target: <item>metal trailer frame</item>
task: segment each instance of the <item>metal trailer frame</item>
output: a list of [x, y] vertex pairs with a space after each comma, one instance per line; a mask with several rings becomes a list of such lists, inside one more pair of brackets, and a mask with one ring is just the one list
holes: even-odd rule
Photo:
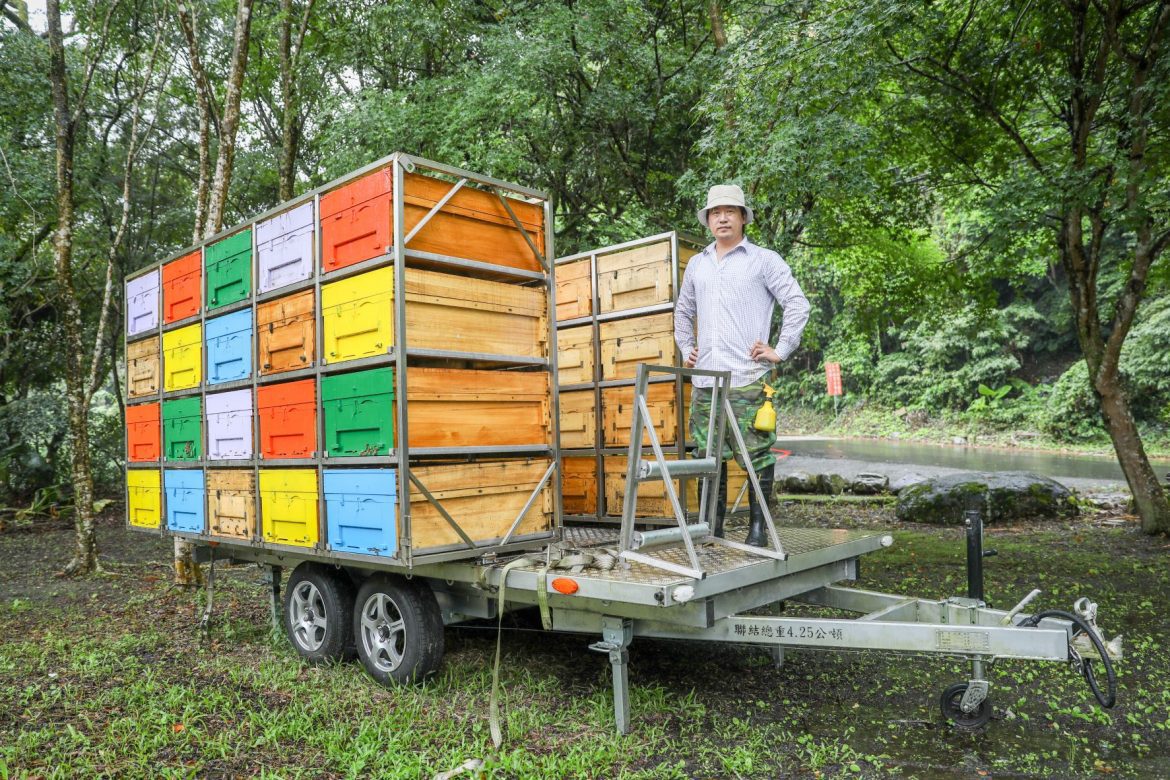
[[[156, 393], [127, 400], [128, 405], [156, 402], [160, 404], [165, 400], [211, 394], [301, 379], [382, 366], [395, 366], [395, 405], [396, 447], [383, 456], [346, 457], [343, 464], [328, 459], [324, 450], [324, 419], [317, 414], [318, 451], [310, 458], [266, 460], [260, 456], [259, 414], [253, 414], [253, 457], [249, 459], [184, 462], [167, 461], [164, 453], [154, 462], [129, 462], [129, 442], [124, 443], [126, 470], [157, 470], [160, 474], [160, 523], [158, 528], [130, 527], [137, 531], [178, 537], [190, 542], [247, 547], [279, 554], [309, 552], [322, 560], [366, 561], [391, 571], [408, 571], [418, 565], [490, 553], [503, 554], [526, 550], [559, 540], [562, 527], [560, 500], [554, 502], [552, 528], [535, 534], [513, 535], [521, 520], [547, 484], [560, 497], [559, 440], [559, 398], [554, 392], [550, 407], [550, 443], [546, 446], [408, 448], [409, 418], [406, 399], [406, 370], [409, 358], [440, 358], [472, 361], [483, 367], [545, 367], [553, 386], [557, 369], [552, 201], [544, 192], [415, 156], [396, 152], [227, 229], [126, 276], [125, 283], [158, 269], [160, 306], [157, 327], [130, 340], [123, 322], [123, 355], [128, 343], [155, 336], [160, 340], [159, 385]], [[548, 359], [410, 348], [405, 321], [405, 273], [408, 259], [423, 268], [470, 270], [485, 278], [540, 284], [547, 292]], [[393, 557], [328, 551], [324, 490], [318, 490], [318, 545], [312, 549], [263, 541], [263, 515], [259, 492], [259, 469], [277, 466], [296, 466], [316, 470], [319, 487], [324, 467], [335, 463], [340, 466], [373, 465], [396, 468], [398, 484], [398, 549]], [[258, 336], [253, 325], [253, 370], [250, 378], [208, 386], [206, 350], [201, 348], [204, 378], [196, 388], [165, 392], [162, 333], [224, 315], [309, 289], [315, 290], [316, 362], [313, 367], [260, 377], [258, 367]], [[412, 457], [540, 456], [550, 458], [551, 465], [505, 536], [475, 543], [410, 470]], [[525, 237], [543, 271], [539, 272], [409, 249], [407, 244], [458, 190], [470, 183], [495, 194]], [[256, 481], [257, 537], [247, 541], [167, 529], [164, 469], [213, 469], [217, 468], [251, 469]], [[323, 353], [321, 285], [387, 266], [394, 267], [394, 343], [385, 354], [329, 365]], [[391, 168], [394, 239], [385, 254], [332, 272], [323, 279], [320, 207], [321, 195], [368, 174]], [[259, 265], [255, 226], [266, 218], [312, 202], [315, 230], [311, 278], [262, 293], [258, 292]], [[252, 228], [252, 290], [247, 299], [207, 312], [205, 247], [247, 228]], [[161, 270], [168, 262], [196, 251], [201, 252], [201, 304], [198, 314], [164, 325]], [[462, 539], [463, 543], [431, 548], [417, 554], [410, 545], [410, 486], [417, 486]], [[405, 235], [403, 175], [418, 168], [451, 179], [451, 188], [409, 233]], [[540, 254], [508, 203], [508, 196], [517, 196], [543, 205], [545, 252]], [[129, 503], [129, 486], [124, 487], [124, 500]]]

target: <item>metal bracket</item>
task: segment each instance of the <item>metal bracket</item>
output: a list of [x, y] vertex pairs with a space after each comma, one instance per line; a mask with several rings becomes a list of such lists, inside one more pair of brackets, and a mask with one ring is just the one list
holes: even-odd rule
[[507, 544], [523, 519], [527, 514], [547, 482], [557, 469], [558, 461], [554, 458], [541, 479], [505, 535], [500, 543], [502, 545]]
[[984, 679], [972, 679], [969, 682], [960, 702], [960, 709], [965, 713], [969, 713], [973, 712], [987, 699], [989, 692], [989, 683]]

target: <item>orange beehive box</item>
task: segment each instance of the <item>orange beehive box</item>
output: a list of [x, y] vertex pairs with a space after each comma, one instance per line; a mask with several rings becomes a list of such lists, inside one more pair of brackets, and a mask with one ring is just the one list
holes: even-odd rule
[[259, 419], [261, 457], [265, 459], [306, 458], [313, 457], [317, 449], [316, 380], [312, 378], [298, 381], [260, 386], [257, 390], [257, 404]]
[[[510, 197], [507, 203], [523, 228], [518, 227], [505, 206], [495, 194], [470, 186], [459, 189], [411, 240], [408, 249], [534, 271], [542, 271], [542, 265], [528, 244], [529, 240], [543, 254], [545, 250], [544, 231], [544, 211], [541, 205]], [[392, 169], [387, 168], [367, 175], [321, 196], [322, 268], [326, 273], [385, 254], [393, 241]], [[408, 234], [454, 186], [453, 182], [417, 173], [406, 173], [404, 179], [404, 224]]]
[[269, 375], [313, 366], [315, 362], [315, 329], [314, 290], [308, 289], [296, 294], [258, 304], [256, 308], [256, 316], [261, 375]]
[[169, 324], [198, 314], [202, 304], [202, 253], [198, 250], [166, 264], [162, 268], [164, 323]]
[[125, 412], [127, 431], [127, 451], [128, 459], [133, 462], [152, 462], [160, 460], [161, 448], [161, 435], [160, 406], [157, 402], [137, 405], [127, 406]]
[[596, 458], [590, 457], [563, 457], [562, 462], [562, 484], [563, 510], [566, 514], [581, 515], [595, 515], [597, 511], [597, 503], [599, 478]]
[[[603, 447], [629, 447], [633, 413], [634, 386], [602, 388]], [[649, 383], [646, 395], [647, 404], [656, 433], [662, 445], [674, 445], [678, 439], [678, 395], [675, 382]], [[689, 419], [689, 406], [692, 386], [687, 381], [683, 386], [683, 404], [684, 422]], [[647, 431], [643, 436], [643, 445], [650, 446], [649, 435]]]

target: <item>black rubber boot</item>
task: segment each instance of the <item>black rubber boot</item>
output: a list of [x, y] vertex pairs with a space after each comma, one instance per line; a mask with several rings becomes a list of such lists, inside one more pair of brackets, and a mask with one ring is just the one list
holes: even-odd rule
[[[763, 508], [760, 504], [754, 490], [749, 490], [750, 525], [748, 534], [745, 541], [748, 545], [761, 547], [768, 546], [768, 541]], [[774, 477], [774, 467], [770, 465], [764, 469], [764, 473], [758, 474], [761, 489], [765, 497], [770, 497], [772, 492]]]
[[721, 465], [718, 486], [716, 493], [716, 514], [714, 527], [712, 531], [712, 535], [719, 538], [723, 538], [724, 534], [724, 522], [726, 513], [728, 485], [728, 478], [727, 463], [725, 460]]

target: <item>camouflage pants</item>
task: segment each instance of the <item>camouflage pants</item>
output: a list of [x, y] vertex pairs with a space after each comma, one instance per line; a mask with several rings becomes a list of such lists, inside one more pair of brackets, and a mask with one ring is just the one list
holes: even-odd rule
[[[751, 457], [753, 466], [758, 473], [771, 466], [777, 461], [771, 449], [776, 440], [775, 431], [762, 431], [754, 428], [754, 420], [757, 412], [766, 399], [763, 389], [766, 377], [762, 377], [752, 384], [736, 388], [730, 388], [728, 395], [735, 418], [728, 421], [728, 425], [736, 424], [741, 432]], [[690, 411], [690, 434], [698, 446], [698, 453], [706, 452], [713, 389], [693, 387]], [[733, 435], [728, 428], [724, 435], [722, 459], [729, 460], [733, 457]], [[746, 467], [738, 453], [734, 453], [735, 458], [741, 467]]]

